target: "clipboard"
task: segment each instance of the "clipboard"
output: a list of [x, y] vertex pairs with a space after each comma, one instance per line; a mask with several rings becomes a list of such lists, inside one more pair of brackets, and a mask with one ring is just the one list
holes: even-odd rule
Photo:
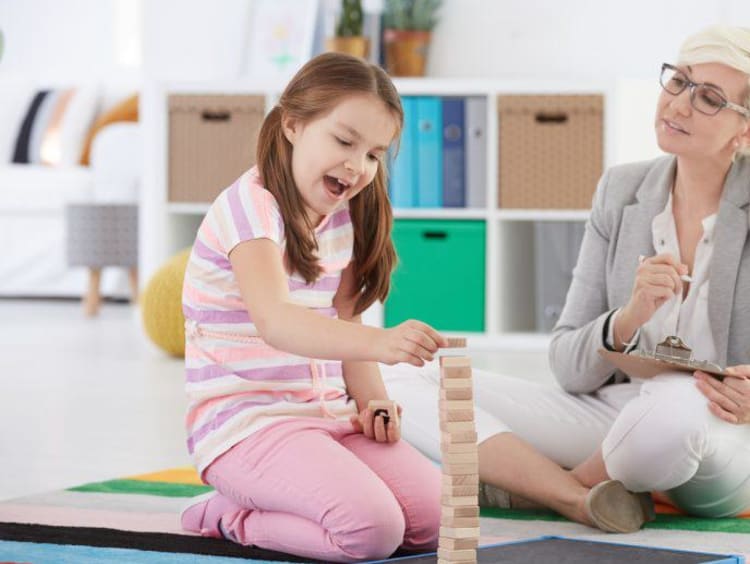
[[637, 350], [627, 354], [603, 349], [599, 349], [600, 356], [631, 377], [647, 379], [666, 372], [679, 371], [689, 373], [699, 370], [722, 380], [726, 377], [740, 377], [734, 374], [729, 373], [723, 368], [711, 362], [694, 360], [692, 356], [692, 350], [685, 345], [679, 337], [669, 336], [663, 342], [658, 344], [652, 354]]

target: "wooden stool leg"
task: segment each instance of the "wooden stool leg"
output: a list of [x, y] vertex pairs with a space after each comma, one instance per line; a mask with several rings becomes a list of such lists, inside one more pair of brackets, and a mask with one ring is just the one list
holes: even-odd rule
[[138, 269], [134, 267], [129, 269], [128, 273], [130, 286], [131, 290], [131, 304], [137, 304], [139, 299], [138, 276]]
[[101, 269], [89, 269], [89, 287], [83, 303], [84, 307], [84, 314], [89, 317], [97, 316], [101, 302], [100, 289]]

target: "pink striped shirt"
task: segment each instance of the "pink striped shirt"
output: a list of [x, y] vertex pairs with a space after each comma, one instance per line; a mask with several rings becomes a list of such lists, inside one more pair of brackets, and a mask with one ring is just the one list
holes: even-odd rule
[[[356, 411], [355, 403], [347, 398], [340, 361], [320, 361], [297, 356], [273, 348], [261, 339], [243, 301], [228, 257], [231, 250], [242, 241], [265, 238], [277, 244], [283, 256], [286, 242], [280, 209], [273, 195], [263, 187], [257, 169], [253, 167], [220, 194], [210, 208], [199, 229], [187, 266], [183, 290], [183, 310], [186, 321], [186, 389], [189, 404], [186, 419], [188, 448], [201, 474], [214, 459], [257, 430], [282, 418], [299, 416], [347, 418]], [[325, 218], [315, 230], [322, 275], [309, 285], [298, 273], [286, 273], [290, 300], [328, 317], [338, 317], [333, 302], [342, 273], [352, 258], [353, 232], [348, 206], [344, 204]]]

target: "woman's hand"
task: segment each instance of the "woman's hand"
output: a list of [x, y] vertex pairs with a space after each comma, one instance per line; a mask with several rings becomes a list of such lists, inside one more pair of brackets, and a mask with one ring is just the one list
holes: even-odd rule
[[397, 406], [399, 418], [396, 420], [392, 417], [386, 425], [383, 415], [374, 416], [374, 410], [368, 408], [364, 409], [357, 415], [352, 415], [350, 420], [357, 432], [361, 432], [367, 437], [381, 443], [394, 443], [401, 439], [400, 426], [400, 419], [402, 411], [401, 405]]
[[395, 327], [383, 330], [374, 344], [376, 351], [377, 360], [389, 365], [405, 362], [417, 366], [423, 366], [426, 361], [432, 361], [439, 347], [447, 346], [447, 339], [439, 334], [435, 329], [422, 322], [414, 320], [408, 320]]
[[721, 381], [701, 371], [695, 371], [696, 384], [700, 391], [708, 398], [710, 411], [719, 418], [730, 423], [739, 424], [750, 424], [750, 365], [738, 365], [725, 370], [733, 375], [727, 376]]
[[667, 253], [643, 259], [636, 272], [636, 276], [630, 299], [617, 316], [614, 330], [615, 336], [623, 342], [629, 341], [637, 329], [651, 319], [657, 309], [674, 296], [683, 291], [683, 283], [679, 276], [687, 274], [687, 266], [681, 263], [672, 255]]

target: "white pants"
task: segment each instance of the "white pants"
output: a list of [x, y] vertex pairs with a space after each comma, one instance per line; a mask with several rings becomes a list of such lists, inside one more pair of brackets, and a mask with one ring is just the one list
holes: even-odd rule
[[[664, 491], [677, 506], [694, 515], [717, 517], [736, 515], [750, 509], [750, 425], [729, 424], [713, 416], [707, 408], [707, 400], [695, 386], [693, 378], [684, 374], [660, 376], [644, 382], [607, 386], [592, 394], [571, 395], [557, 387], [474, 369], [475, 420], [479, 443], [498, 433], [511, 431], [561, 466], [571, 468], [582, 462], [601, 445], [607, 472], [612, 478], [620, 480], [632, 491]], [[434, 363], [423, 368], [380, 366], [389, 395], [403, 406], [402, 434], [404, 438], [434, 460], [440, 459], [440, 438], [438, 408], [439, 371]]]

